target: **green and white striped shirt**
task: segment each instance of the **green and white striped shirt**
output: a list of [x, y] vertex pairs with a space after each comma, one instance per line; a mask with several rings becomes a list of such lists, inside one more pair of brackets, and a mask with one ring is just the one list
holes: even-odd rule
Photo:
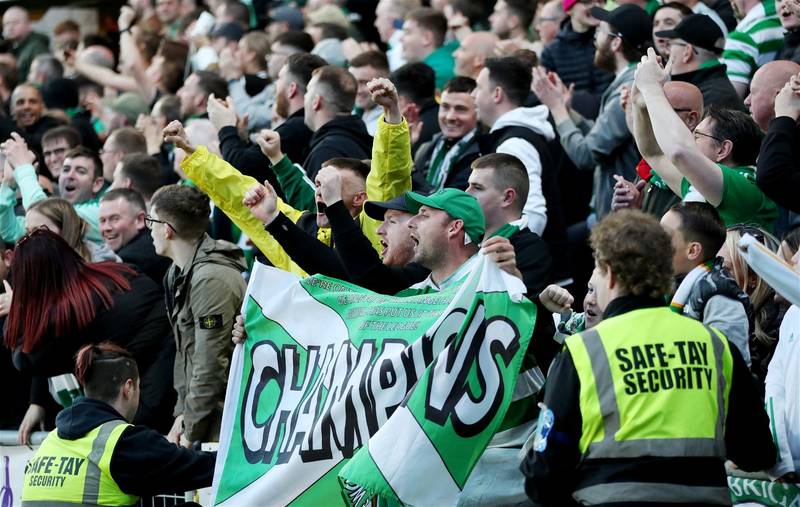
[[783, 30], [776, 12], [774, 0], [766, 0], [750, 10], [738, 24], [735, 30], [728, 34], [722, 58], [727, 67], [727, 75], [731, 82], [749, 85], [751, 79], [757, 68], [773, 60], [777, 52], [783, 45]]

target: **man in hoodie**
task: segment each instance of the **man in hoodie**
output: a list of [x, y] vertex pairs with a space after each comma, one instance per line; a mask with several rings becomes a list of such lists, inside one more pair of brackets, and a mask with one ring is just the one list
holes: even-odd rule
[[594, 170], [593, 209], [598, 220], [610, 211], [615, 182], [614, 175], [620, 175], [631, 181], [636, 175], [635, 170], [639, 156], [633, 137], [626, 124], [624, 111], [621, 106], [620, 95], [623, 86], [631, 87], [636, 67], [632, 65], [640, 59], [652, 37], [651, 21], [646, 12], [636, 5], [628, 4], [609, 12], [595, 6], [591, 12], [593, 17], [602, 21], [595, 33], [595, 44], [597, 48], [594, 61], [598, 67], [614, 73], [616, 77], [601, 97], [600, 110], [596, 120], [592, 122], [572, 113], [568, 104], [568, 92], [564, 86], [556, 83], [538, 69], [534, 70], [534, 91], [544, 105], [548, 106], [558, 130], [561, 144], [567, 154], [579, 169]]
[[[555, 40], [544, 48], [541, 55], [541, 64], [547, 71], [556, 73], [565, 84], [574, 85], [575, 97], [574, 104], [584, 115], [595, 116], [601, 95], [614, 78], [612, 74], [594, 65], [595, 48], [593, 38], [599, 20], [593, 18], [590, 12], [592, 7], [606, 3], [599, 0], [562, 0], [563, 10], [568, 16]], [[581, 101], [586, 102], [586, 108], [577, 107]]]
[[231, 349], [231, 331], [233, 322], [244, 297], [245, 284], [241, 274], [247, 268], [242, 251], [234, 245], [223, 241], [214, 241], [206, 232], [209, 226], [210, 206], [208, 197], [195, 188], [187, 186], [170, 185], [160, 188], [153, 196], [150, 215], [144, 220], [151, 232], [156, 253], [174, 261], [164, 280], [168, 314], [177, 346], [174, 370], [174, 384], [178, 397], [174, 412], [175, 421], [168, 437], [170, 441], [188, 447], [197, 442], [217, 441], [219, 435]]
[[555, 133], [548, 119], [549, 113], [546, 105], [527, 108], [522, 107], [530, 91], [531, 69], [518, 59], [506, 57], [488, 59], [478, 76], [476, 88], [473, 92], [479, 120], [490, 129], [488, 138], [482, 140], [481, 153], [503, 153], [515, 156], [524, 164], [529, 176], [529, 191], [524, 207], [524, 214], [527, 218], [530, 229], [541, 236], [548, 221], [547, 205], [549, 205], [543, 192], [543, 172], [554, 167], [550, 158], [547, 143], [555, 138]]
[[[139, 503], [139, 497], [199, 489], [211, 485], [216, 454], [184, 449], [167, 442], [160, 433], [144, 426], [128, 424], [137, 412], [141, 392], [138, 365], [129, 352], [107, 341], [94, 345], [86, 345], [78, 353], [75, 373], [86, 395], [59, 413], [56, 419], [56, 429], [49, 433], [26, 468], [22, 500], [25, 505], [128, 505]], [[100, 455], [93, 459], [98, 450]]]
[[310, 139], [309, 153], [302, 165], [309, 179], [313, 180], [326, 160], [343, 157], [365, 159], [370, 157], [372, 140], [363, 121], [352, 113], [358, 88], [358, 83], [355, 77], [343, 68], [327, 65], [313, 71], [304, 99], [304, 118], [306, 126], [314, 133]]

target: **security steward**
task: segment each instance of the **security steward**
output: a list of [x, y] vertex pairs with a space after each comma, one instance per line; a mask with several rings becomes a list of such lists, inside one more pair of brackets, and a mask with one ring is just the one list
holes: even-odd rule
[[126, 506], [137, 504], [141, 496], [188, 491], [211, 485], [216, 454], [189, 450], [170, 443], [159, 433], [146, 427], [129, 424], [138, 408], [140, 390], [137, 364], [130, 353], [109, 341], [94, 345], [87, 345], [79, 351], [76, 364], [76, 375], [86, 395], [58, 414], [55, 429], [45, 439], [35, 455], [26, 466], [22, 499], [22, 506], [58, 506], [81, 505]]
[[655, 219], [639, 211], [623, 211], [608, 215], [590, 233], [596, 266], [591, 279], [604, 318], [592, 329], [569, 337], [561, 354], [553, 361], [545, 387], [544, 402], [532, 447], [522, 465], [528, 497], [540, 505], [654, 506], [659, 505], [731, 505], [724, 465], [726, 458], [745, 471], [763, 470], [774, 464], [776, 454], [769, 428], [769, 421], [742, 356], [718, 331], [669, 310], [662, 295], [669, 293], [673, 250], [670, 239]]

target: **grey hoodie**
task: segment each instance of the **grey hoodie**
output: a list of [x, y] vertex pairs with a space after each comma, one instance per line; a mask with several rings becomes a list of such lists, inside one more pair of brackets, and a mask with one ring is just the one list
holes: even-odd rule
[[641, 157], [625, 121], [625, 114], [620, 102], [620, 90], [622, 86], [630, 87], [634, 79], [635, 67], [630, 66], [617, 76], [601, 97], [600, 111], [596, 120], [592, 121], [581, 118], [576, 122], [571, 119], [564, 121], [557, 126], [561, 144], [569, 157], [579, 169], [594, 170], [594, 189], [592, 206], [599, 220], [610, 211], [615, 182], [613, 175], [618, 174], [630, 181], [634, 181], [636, 177], [636, 167]]
[[[497, 147], [496, 152], [515, 156], [521, 160], [526, 167], [529, 177], [529, 191], [523, 212], [528, 217], [528, 227], [541, 236], [547, 223], [547, 206], [542, 190], [542, 167], [539, 154], [535, 147], [522, 138], [511, 138], [506, 140]], [[529, 108], [519, 107], [500, 116], [491, 127], [490, 132], [512, 126], [528, 128], [541, 135], [548, 141], [555, 139], [555, 133], [551, 125], [548, 121], [549, 111], [544, 104]]]

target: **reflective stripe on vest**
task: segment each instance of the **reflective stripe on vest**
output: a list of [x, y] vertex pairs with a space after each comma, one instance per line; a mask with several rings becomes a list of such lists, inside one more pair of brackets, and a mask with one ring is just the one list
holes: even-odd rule
[[122, 433], [129, 424], [120, 420], [113, 420], [102, 424], [79, 439], [69, 440], [59, 438], [56, 429], [50, 433], [26, 468], [22, 502], [23, 506], [73, 506], [84, 505], [128, 506], [136, 504], [139, 497], [122, 492], [110, 474], [110, 462], [115, 447]]
[[[567, 340], [582, 385], [580, 401], [584, 423], [580, 449], [585, 458], [633, 458], [645, 456], [674, 457], [725, 457], [724, 432], [727, 394], [732, 363], [727, 345], [718, 334], [700, 323], [678, 315], [667, 316], [667, 308], [635, 311], [608, 321], [609, 326], [600, 325]], [[713, 353], [713, 371], [704, 363], [702, 370], [693, 363], [688, 365], [682, 362], [686, 345], [698, 332], [704, 335], [702, 341], [694, 341], [702, 347], [710, 342]], [[700, 419], [692, 420], [669, 407], [669, 403], [679, 403], [670, 393], [681, 391], [676, 397], [697, 402], [698, 410], [709, 409], [700, 413]], [[650, 379], [651, 374], [660, 380], [666, 375], [676, 384], [653, 393], [643, 389], [638, 393], [630, 381]], [[707, 389], [678, 389], [674, 376], [677, 370], [688, 375], [696, 373], [698, 379], [707, 381]], [[658, 421], [665, 418], [658, 414], [666, 414], [672, 425], [664, 428], [640, 424], [640, 420]], [[637, 341], [637, 336], [647, 336], [648, 331], [663, 333], [663, 342], [650, 338]], [[609, 357], [614, 357], [619, 385], [615, 384]], [[635, 368], [629, 355], [635, 348], [639, 355], [639, 364]], [[708, 389], [716, 390], [714, 401], [709, 400]], [[645, 347], [654, 357], [647, 358], [642, 354]], [[705, 362], [712, 363], [711, 357], [696, 356]], [[682, 344], [681, 355], [677, 354], [676, 344]], [[655, 357], [655, 347], [664, 357]], [[601, 333], [610, 334], [604, 342]], [[616, 347], [610, 354], [606, 346]], [[636, 397], [648, 396], [645, 402]], [[625, 391], [629, 388], [635, 392], [631, 395]], [[616, 399], [619, 392], [624, 399]], [[676, 329], [668, 329], [671, 323]]]
[[675, 484], [636, 482], [619, 482], [615, 483], [599, 484], [580, 489], [573, 493], [573, 497], [578, 501], [587, 505], [592, 505], [622, 501], [631, 503], [636, 502], [641, 503], [658, 501], [662, 499], [671, 503], [731, 505], [730, 493], [727, 487], [692, 486]]

